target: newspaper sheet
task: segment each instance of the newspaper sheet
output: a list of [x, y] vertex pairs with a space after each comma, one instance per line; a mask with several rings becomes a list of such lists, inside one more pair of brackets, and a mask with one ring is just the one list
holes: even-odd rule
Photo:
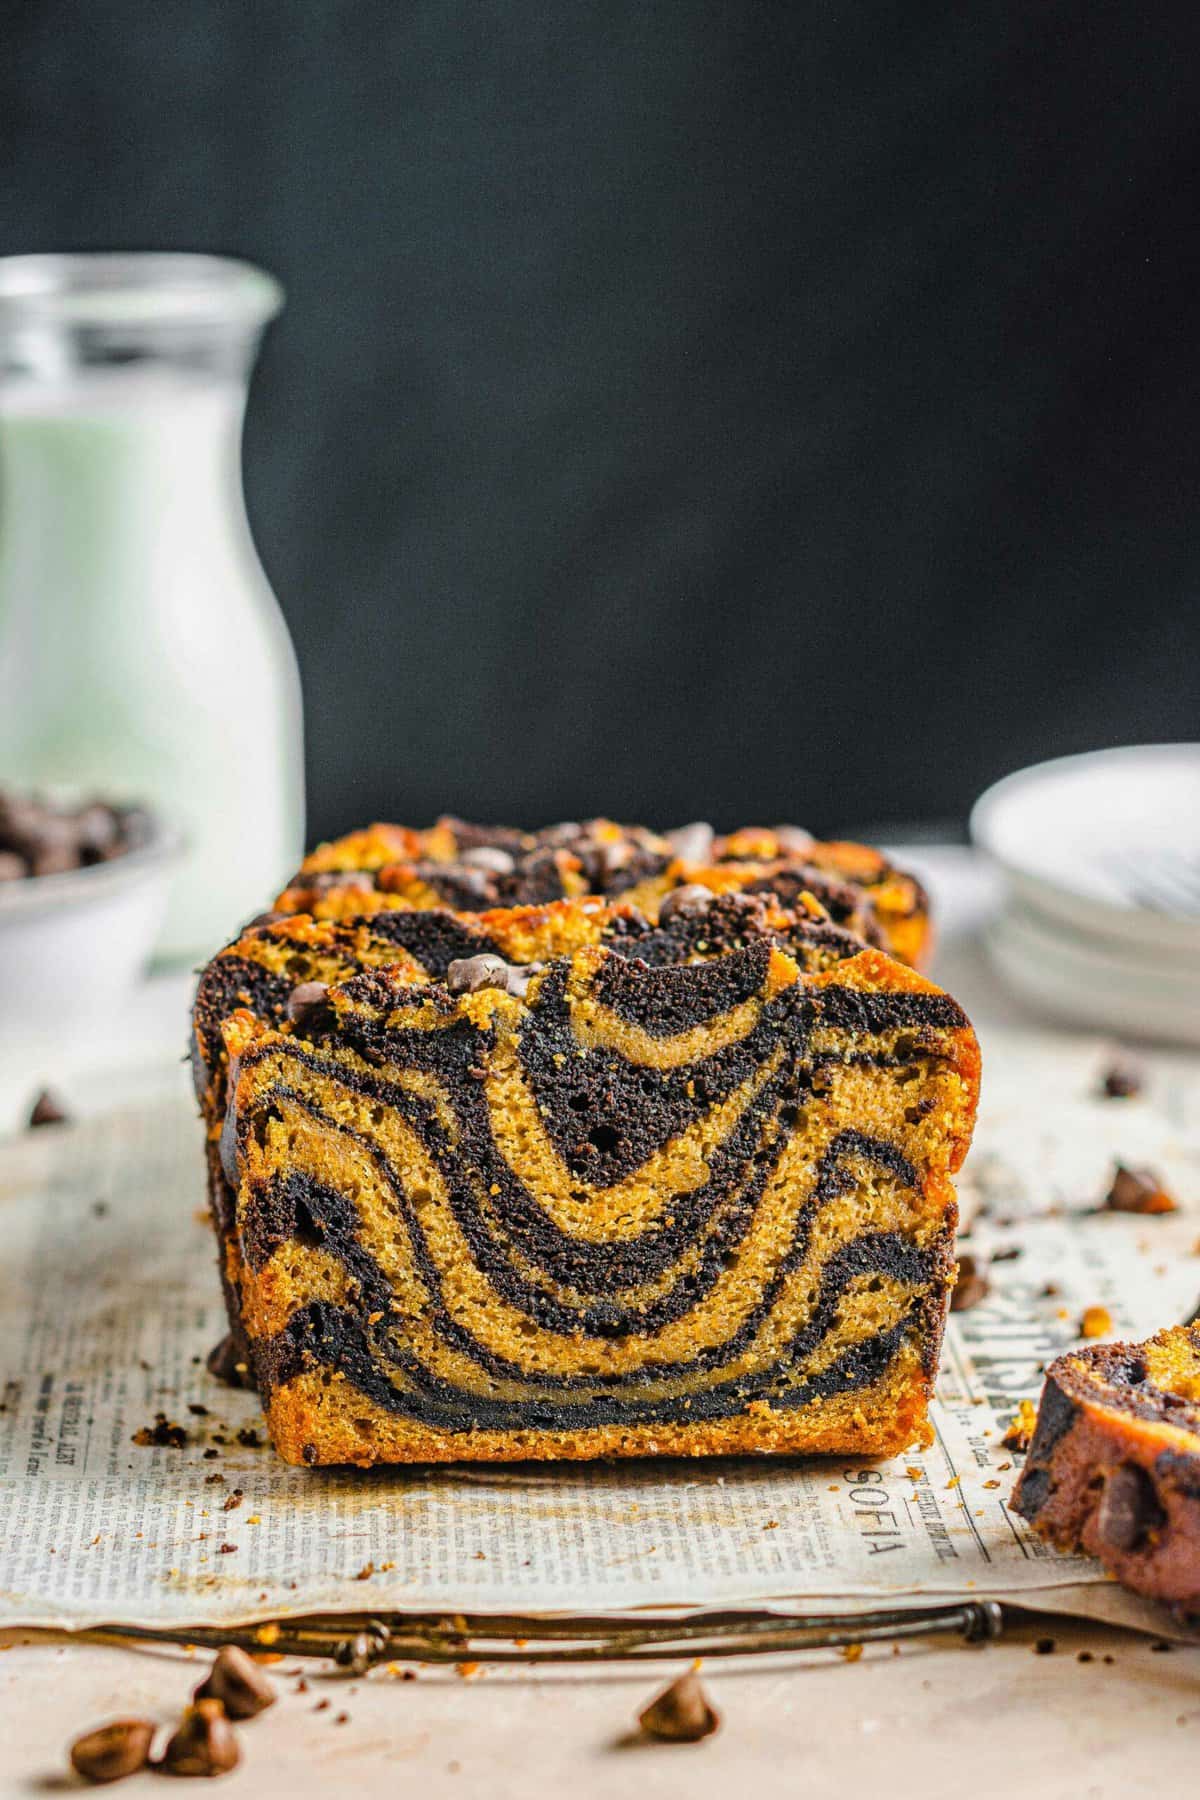
[[[1160, 1063], [1144, 1098], [1107, 1102], [1096, 1095], [1103, 1046], [1080, 1040], [997, 1032], [988, 1046], [985, 1106], [962, 1192], [968, 1209], [983, 1200], [970, 1248], [1016, 1252], [993, 1263], [991, 1296], [950, 1320], [931, 1449], [890, 1460], [652, 1462], [628, 1465], [321, 1472], [286, 1468], [266, 1444], [254, 1396], [222, 1388], [205, 1372], [204, 1355], [225, 1329], [210, 1230], [204, 1219], [199, 1124], [182, 1101], [25, 1136], [0, 1150], [0, 1624], [225, 1623], [319, 1610], [609, 1611], [837, 1598], [856, 1605], [941, 1596], [991, 1596], [1138, 1624], [1155, 1616], [1086, 1560], [1054, 1554], [1008, 1508], [1019, 1460], [1001, 1441], [1018, 1400], [1038, 1395], [1043, 1364], [1076, 1341], [1083, 1307], [1106, 1306], [1117, 1336], [1138, 1336], [1189, 1315], [1200, 1293], [1200, 1069], [1183, 1059]], [[1156, 1166], [1181, 1198], [1180, 1212], [1152, 1219], [1094, 1213], [1115, 1158]], [[181, 1446], [135, 1443], [161, 1412], [184, 1429]]]

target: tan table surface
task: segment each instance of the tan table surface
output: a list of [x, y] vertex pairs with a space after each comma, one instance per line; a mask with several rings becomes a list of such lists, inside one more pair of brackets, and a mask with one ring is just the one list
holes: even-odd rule
[[[1019, 1795], [1025, 1800], [1099, 1800], [1193, 1779], [1200, 1747], [1200, 1646], [1156, 1654], [1147, 1641], [1101, 1626], [1045, 1621], [1015, 1625], [999, 1643], [974, 1649], [947, 1642], [869, 1649], [853, 1664], [832, 1652], [755, 1663], [711, 1663], [703, 1676], [725, 1720], [721, 1733], [696, 1746], [650, 1744], [632, 1731], [637, 1711], [683, 1663], [581, 1672], [422, 1673], [406, 1683], [381, 1670], [365, 1680], [310, 1672], [307, 1692], [298, 1692], [295, 1662], [277, 1665], [280, 1704], [241, 1731], [244, 1762], [217, 1790], [224, 1795], [395, 1794], [437, 1800], [441, 1795], [558, 1796], [587, 1800], [629, 1795], [808, 1800], [874, 1800], [918, 1790], [925, 1797]], [[0, 1798], [75, 1790], [65, 1751], [74, 1736], [114, 1715], [135, 1714], [171, 1723], [206, 1663], [174, 1651], [121, 1649], [46, 1633], [0, 1632]], [[937, 974], [978, 1019], [1020, 1017], [983, 969], [967, 931], [952, 929], [945, 900], [954, 901], [963, 926], [975, 926], [987, 895], [959, 852], [967, 879], [949, 895], [937, 884], [944, 935]], [[185, 995], [176, 982], [147, 997], [147, 1012], [173, 1029]], [[111, 1079], [78, 1090], [81, 1111], [125, 1097]], [[152, 1788], [158, 1778], [144, 1774], [114, 1791], [135, 1794]], [[1054, 1637], [1054, 1654], [1036, 1654], [1036, 1638]], [[130, 1092], [152, 1091], [129, 1077]], [[158, 1040], [146, 1029], [146, 1056]]]
[[[1099, 1800], [1192, 1782], [1200, 1748], [1200, 1647], [1155, 1654], [1148, 1642], [1104, 1627], [1051, 1623], [1016, 1627], [1003, 1641], [980, 1649], [948, 1644], [870, 1648], [852, 1665], [832, 1651], [760, 1664], [710, 1664], [702, 1676], [725, 1721], [720, 1733], [697, 1745], [652, 1744], [630, 1730], [639, 1708], [680, 1664], [570, 1673], [423, 1673], [406, 1683], [381, 1670], [367, 1679], [309, 1673], [307, 1692], [298, 1692], [294, 1661], [272, 1668], [281, 1697], [274, 1709], [240, 1730], [244, 1762], [218, 1789], [223, 1794], [312, 1796], [333, 1794], [514, 1797], [570, 1796], [572, 1800], [615, 1800], [619, 1796], [788, 1796], [790, 1800], [863, 1800], [916, 1790], [929, 1799], [1020, 1794], [1024, 1800]], [[206, 1664], [202, 1654], [141, 1652], [0, 1633], [0, 1796], [29, 1796], [72, 1788], [64, 1751], [74, 1736], [109, 1717], [128, 1713], [169, 1723]], [[131, 1795], [153, 1789], [158, 1778], [144, 1774], [114, 1790]], [[1043, 1630], [1054, 1636], [1054, 1654], [1037, 1655], [1034, 1640]]]

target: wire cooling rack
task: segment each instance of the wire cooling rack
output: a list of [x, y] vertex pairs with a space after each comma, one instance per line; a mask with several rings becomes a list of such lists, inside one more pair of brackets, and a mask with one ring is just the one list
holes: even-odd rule
[[703, 1658], [750, 1657], [944, 1635], [956, 1636], [965, 1643], [983, 1643], [1001, 1636], [1005, 1621], [1002, 1606], [989, 1600], [857, 1612], [790, 1613], [775, 1611], [710, 1612], [671, 1618], [660, 1615], [618, 1620], [595, 1617], [404, 1613], [315, 1615], [244, 1626], [165, 1629], [114, 1624], [98, 1628], [94, 1635], [122, 1642], [145, 1642], [218, 1648], [231, 1643], [254, 1653], [269, 1650], [287, 1657], [328, 1659], [355, 1675], [384, 1662], [523, 1664], [569, 1664], [657, 1660], [683, 1654]]

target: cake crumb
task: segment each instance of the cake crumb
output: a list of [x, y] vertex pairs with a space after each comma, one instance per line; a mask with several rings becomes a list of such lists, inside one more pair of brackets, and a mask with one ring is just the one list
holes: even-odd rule
[[159, 1447], [182, 1448], [190, 1442], [188, 1433], [182, 1425], [169, 1420], [165, 1413], [159, 1412], [156, 1416], [154, 1425], [141, 1427], [131, 1435], [131, 1442], [142, 1447]]
[[1016, 1412], [1001, 1440], [1004, 1446], [1022, 1453], [1027, 1453], [1033, 1437], [1037, 1421], [1037, 1411], [1033, 1402], [1027, 1398], [1020, 1401]]

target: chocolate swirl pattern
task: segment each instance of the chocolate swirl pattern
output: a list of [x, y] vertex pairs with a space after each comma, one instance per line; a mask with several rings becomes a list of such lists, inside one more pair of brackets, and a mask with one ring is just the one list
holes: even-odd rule
[[[497, 987], [455, 994], [416, 959], [366, 955], [331, 985], [317, 1016], [279, 1021], [277, 992], [257, 977], [230, 1010], [237, 967], [220, 972], [221, 1002], [197, 1006], [198, 1051], [228, 1292], [283, 1456], [308, 1463], [816, 1449], [887, 1452], [921, 1437], [953, 1269], [953, 1174], [973, 1123], [979, 1061], [968, 1023], [953, 1001], [877, 951], [852, 947], [811, 975], [766, 932], [707, 960], [659, 963], [622, 956], [593, 929], [591, 940], [546, 958], [522, 997]], [[343, 926], [269, 926], [302, 981]], [[228, 1075], [210, 1043], [218, 1012]], [[245, 940], [224, 959], [244, 967]]]

